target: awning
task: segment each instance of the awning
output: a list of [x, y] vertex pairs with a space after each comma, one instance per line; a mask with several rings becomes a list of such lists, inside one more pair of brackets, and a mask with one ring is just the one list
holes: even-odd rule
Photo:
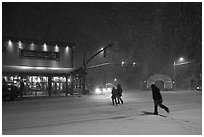
[[73, 68], [62, 68], [46, 67], [41, 67], [25, 66], [17, 66], [3, 65], [2, 68], [3, 75], [4, 73], [19, 74], [48, 74], [57, 75], [61, 75], [72, 74], [70, 73], [74, 71], [77, 69]]

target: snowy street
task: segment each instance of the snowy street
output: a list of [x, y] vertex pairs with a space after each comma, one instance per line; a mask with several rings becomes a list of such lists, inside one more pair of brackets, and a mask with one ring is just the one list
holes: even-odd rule
[[160, 115], [152, 115], [153, 109], [153, 104], [151, 91], [135, 91], [137, 90], [127, 91], [124, 90], [123, 99], [124, 103], [117, 106], [113, 106], [111, 100], [110, 95], [85, 95], [80, 97], [76, 96], [72, 97], [71, 96], [65, 97], [47, 97], [28, 99], [20, 100], [12, 102], [2, 102], [2, 135], [10, 135], [12, 134], [19, 135], [23, 134], [30, 135], [72, 135], [116, 135], [120, 134], [125, 135], [154, 135], [158, 134], [165, 135], [202, 135], [202, 93], [197, 91], [161, 91], [163, 98], [163, 103], [170, 108], [170, 114], [166, 113], [163, 109], [159, 108], [158, 109]]

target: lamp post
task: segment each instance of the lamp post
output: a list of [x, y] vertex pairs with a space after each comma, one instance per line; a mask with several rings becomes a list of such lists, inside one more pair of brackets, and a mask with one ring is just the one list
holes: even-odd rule
[[[180, 57], [178, 61], [175, 61], [174, 62], [173, 66], [174, 64], [173, 69], [173, 76], [174, 82], [173, 80], [174, 85], [174, 89], [176, 92], [176, 66], [178, 65], [182, 65], [184, 63], [180, 63], [184, 61], [184, 58], [182, 57]], [[177, 62], [177, 64], [175, 63]]]
[[173, 69], [173, 84], [175, 85], [173, 85], [175, 92], [176, 90], [176, 78], [175, 80], [176, 76], [175, 69], [176, 65], [174, 60], [174, 63], [173, 66], [174, 64]]
[[[82, 67], [85, 72], [87, 69], [87, 64], [95, 57], [102, 52], [104, 52], [104, 58], [106, 55], [106, 50], [111, 47], [112, 47], [113, 44], [112, 43], [107, 46], [103, 48], [102, 48], [96, 53], [87, 60], [86, 59], [86, 52], [84, 49], [83, 63], [83, 67]], [[86, 76], [84, 75], [82, 79], [82, 91], [84, 94], [85, 90], [86, 80]], [[98, 65], [98, 66], [103, 66], [108, 64], [110, 63], [106, 63], [102, 64]], [[97, 65], [92, 67], [90, 68], [93, 68], [97, 67]]]

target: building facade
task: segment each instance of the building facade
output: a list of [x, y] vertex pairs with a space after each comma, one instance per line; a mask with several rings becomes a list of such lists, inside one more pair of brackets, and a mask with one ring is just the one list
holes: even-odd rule
[[76, 88], [81, 88], [81, 84], [80, 81], [81, 77], [74, 73], [75, 69], [73, 66], [73, 45], [65, 43], [49, 42], [44, 43], [39, 41], [23, 40], [3, 39], [2, 56], [2, 78], [7, 82], [13, 83], [19, 87], [21, 80], [24, 84], [24, 87], [22, 93], [20, 93], [20, 96], [60, 96], [72, 95]]

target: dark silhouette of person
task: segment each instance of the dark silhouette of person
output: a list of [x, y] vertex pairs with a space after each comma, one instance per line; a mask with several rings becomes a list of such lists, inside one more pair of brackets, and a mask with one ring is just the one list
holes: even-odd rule
[[161, 94], [160, 93], [160, 89], [154, 84], [151, 85], [153, 99], [154, 101], [154, 115], [158, 115], [158, 106], [159, 106], [164, 109], [168, 114], [169, 112], [168, 106], [167, 108], [166, 106], [162, 104], [163, 100]]
[[122, 91], [123, 91], [120, 84], [118, 84], [117, 87], [117, 96], [118, 104], [120, 104], [120, 101], [123, 105], [123, 101], [121, 97], [122, 97]]
[[22, 99], [24, 87], [24, 83], [22, 79], [20, 82], [20, 96]]
[[117, 107], [117, 100], [116, 99], [117, 95], [117, 91], [114, 86], [112, 89], [112, 97], [111, 95], [113, 106], [115, 104]]
[[2, 80], [2, 90], [5, 91], [6, 91], [7, 87], [7, 83], [4, 77]]

